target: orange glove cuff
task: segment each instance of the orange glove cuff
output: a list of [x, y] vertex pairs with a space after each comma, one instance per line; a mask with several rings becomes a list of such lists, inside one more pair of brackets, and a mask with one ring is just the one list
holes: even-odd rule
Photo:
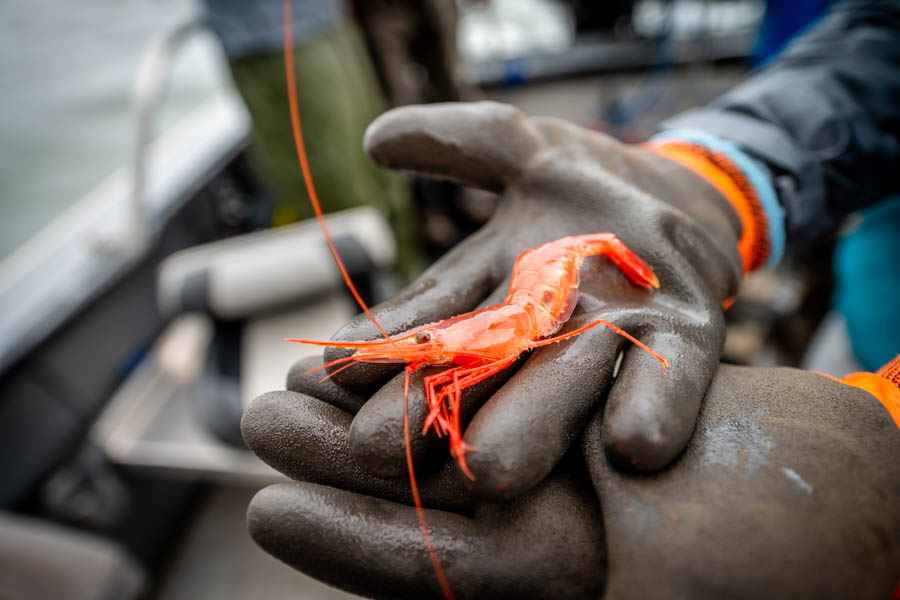
[[893, 419], [898, 428], [900, 428], [900, 354], [891, 361], [882, 367], [875, 373], [859, 372], [848, 375], [842, 379], [831, 378], [842, 383], [867, 391], [882, 403]]
[[753, 271], [765, 265], [771, 252], [768, 221], [765, 211], [754, 188], [737, 166], [726, 156], [700, 145], [673, 139], [662, 139], [645, 144], [645, 148], [690, 169], [704, 179], [728, 200], [739, 217], [743, 226], [743, 231], [738, 244], [738, 248], [745, 272]]

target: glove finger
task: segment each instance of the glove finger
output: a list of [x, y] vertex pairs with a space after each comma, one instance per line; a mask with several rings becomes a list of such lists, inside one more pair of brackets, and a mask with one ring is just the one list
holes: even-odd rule
[[510, 105], [488, 102], [472, 103], [453, 103], [407, 106], [388, 111], [371, 123], [365, 134], [364, 147], [374, 160], [383, 166], [413, 171], [418, 173], [446, 179], [470, 186], [498, 192], [519, 178], [531, 158], [543, 145], [542, 137], [521, 111]]
[[[425, 324], [441, 320], [470, 310], [494, 289], [500, 277], [497, 261], [498, 254], [496, 237], [487, 229], [482, 229], [441, 258], [413, 283], [394, 298], [374, 308], [372, 312], [388, 333], [394, 335]], [[370, 391], [402, 368], [392, 364], [357, 363], [333, 377], [337, 383], [358, 390]], [[338, 330], [332, 339], [345, 341], [382, 339], [380, 331], [363, 313]], [[349, 356], [354, 350], [339, 348], [326, 348], [324, 355], [325, 363]]]
[[286, 380], [286, 389], [290, 391], [304, 394], [325, 402], [350, 414], [355, 414], [366, 401], [365, 396], [354, 392], [342, 386], [338, 385], [331, 379], [322, 379], [328, 374], [323, 370], [309, 371], [318, 368], [323, 364], [321, 358], [314, 356], [299, 359], [289, 370]]
[[718, 353], [721, 345], [714, 340], [698, 343], [678, 333], [656, 331], [641, 340], [668, 360], [669, 366], [666, 372], [656, 359], [637, 348], [630, 348], [625, 354], [620, 371], [610, 390], [603, 417], [604, 445], [608, 458], [618, 466], [647, 472], [661, 469], [674, 459], [685, 447], [695, 426], [701, 402], [718, 364]]
[[[510, 499], [543, 480], [566, 452], [586, 424], [602, 393], [610, 383], [617, 352], [626, 340], [609, 329], [599, 325], [574, 338], [536, 351], [523, 366], [477, 413], [465, 432], [464, 441], [476, 450], [466, 455], [467, 464], [474, 475], [473, 488], [478, 494]], [[593, 315], [589, 318], [574, 317], [563, 331], [570, 330], [597, 318]], [[616, 315], [606, 315], [607, 320], [616, 321]]]
[[[520, 501], [476, 511], [473, 518], [437, 510], [426, 510], [426, 518], [437, 555], [455, 598], [511, 597], [524, 598], [599, 597], [603, 587], [605, 554], [600, 513], [592, 490], [574, 490], [558, 479], [548, 483]], [[267, 551], [293, 567], [333, 585], [367, 596], [406, 598], [443, 598], [413, 507], [309, 483], [270, 486], [255, 495], [248, 510], [248, 526], [255, 541]]]
[[[352, 417], [346, 412], [303, 394], [286, 391], [265, 393], [254, 400], [243, 417], [241, 427], [245, 443], [262, 460], [280, 472], [294, 479], [318, 483], [398, 501], [412, 503], [409, 481], [384, 479], [369, 475], [352, 460], [348, 440], [348, 433]], [[472, 506], [470, 494], [460, 480], [454, 465], [445, 460], [444, 469], [418, 478], [423, 505], [460, 510]]]

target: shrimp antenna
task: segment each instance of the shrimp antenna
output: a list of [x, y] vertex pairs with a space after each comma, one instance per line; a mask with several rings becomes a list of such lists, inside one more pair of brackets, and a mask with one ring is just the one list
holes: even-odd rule
[[[292, 7], [289, 0], [285, 0], [283, 6], [285, 66], [291, 122], [295, 145], [302, 173], [311, 203], [329, 248], [346, 284], [357, 302], [387, 341], [393, 340], [375, 318], [353, 284], [329, 234], [312, 180], [303, 139], [297, 97], [293, 49], [292, 20]], [[404, 433], [411, 490], [422, 534], [436, 575], [445, 597], [452, 600], [453, 595], [439, 562], [429, 531], [415, 476], [411, 453], [407, 399], [409, 374], [407, 369], [404, 393]]]
[[285, 64], [291, 122], [295, 145], [306, 188], [317, 219], [325, 237], [327, 244], [348, 288], [361, 308], [385, 338], [391, 340], [390, 336], [375, 318], [354, 285], [337, 251], [327, 227], [318, 199], [310, 172], [302, 131], [299, 112], [296, 86], [292, 36], [292, 7], [289, 0], [285, 0], [283, 7]]

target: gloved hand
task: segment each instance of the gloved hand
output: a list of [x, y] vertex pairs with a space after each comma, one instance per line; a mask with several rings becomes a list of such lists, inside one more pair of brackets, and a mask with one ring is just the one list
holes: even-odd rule
[[[465, 395], [464, 421], [476, 413], [463, 438], [476, 451], [466, 455], [478, 490], [510, 497], [527, 489], [547, 475], [586, 424], [599, 399], [608, 391], [604, 420], [606, 451], [618, 464], [649, 472], [667, 465], [684, 447], [693, 429], [700, 403], [718, 361], [725, 335], [721, 303], [735, 294], [741, 277], [741, 263], [736, 248], [741, 224], [725, 198], [699, 176], [666, 158], [563, 121], [547, 118], [526, 118], [513, 106], [487, 102], [406, 107], [387, 112], [370, 125], [364, 143], [379, 164], [499, 192], [503, 198], [494, 216], [484, 228], [442, 258], [405, 291], [373, 312], [390, 334], [502, 300], [507, 292], [513, 263], [519, 252], [565, 235], [611, 231], [653, 267], [662, 285], [654, 294], [638, 288], [605, 259], [590, 259], [582, 268], [579, 307], [567, 325], [568, 329], [602, 318], [627, 330], [666, 358], [671, 366], [665, 373], [658, 362], [638, 348], [628, 348], [615, 382], [612, 376], [617, 355], [628, 343], [604, 327], [593, 328], [568, 344], [536, 350], [514, 375], [515, 367]], [[355, 459], [372, 474], [402, 477], [406, 472], [402, 424], [402, 375], [373, 395], [353, 421], [350, 448]], [[334, 378], [349, 389], [370, 390], [398, 371], [391, 365], [355, 365]], [[419, 436], [426, 413], [420, 392], [410, 402], [413, 453], [419, 461], [435, 440]], [[373, 324], [361, 316], [339, 331], [335, 340], [379, 339]], [[326, 361], [346, 356], [347, 350], [328, 349]], [[409, 389], [421, 391], [418, 378]]]
[[695, 434], [680, 460], [654, 477], [629, 477], [611, 468], [602, 457], [603, 433], [598, 418], [589, 425], [583, 440], [585, 459], [603, 511], [609, 561], [608, 598], [888, 598], [900, 580], [900, 432], [883, 406], [869, 394], [810, 372], [784, 368], [774, 369], [746, 368], [721, 365], [708, 391]]
[[[352, 415], [364, 400], [329, 382], [318, 382], [318, 375], [301, 375], [317, 361], [304, 360], [295, 365], [288, 379], [288, 391], [267, 393], [254, 400], [244, 417], [241, 428], [247, 445], [263, 460], [299, 483], [273, 485], [256, 495], [247, 514], [251, 534], [264, 549], [290, 565], [328, 583], [358, 594], [400, 598], [442, 597], [418, 524], [407, 480], [375, 478], [361, 469], [350, 456], [348, 436]], [[457, 598], [510, 597], [596, 597], [602, 592], [603, 578], [598, 576], [598, 566], [604, 563], [603, 531], [600, 511], [582, 460], [576, 454], [552, 475], [513, 501], [493, 505], [476, 499], [462, 483], [454, 464], [445, 454], [443, 468], [419, 478], [419, 489], [436, 549]], [[547, 561], [547, 551], [554, 553], [553, 560]]]
[[[900, 578], [900, 435], [884, 408], [868, 394], [817, 375], [790, 369], [756, 369], [721, 366], [707, 393], [695, 433], [682, 457], [667, 470], [653, 476], [631, 476], [611, 467], [603, 450], [605, 433], [599, 412], [578, 444], [545, 480], [512, 501], [489, 503], [471, 497], [447, 462], [443, 470], [422, 479], [423, 500], [437, 551], [455, 597], [606, 598], [888, 598]], [[272, 466], [301, 481], [267, 487], [254, 498], [247, 513], [251, 535], [265, 550], [294, 567], [337, 587], [374, 597], [441, 598], [405, 481], [373, 479], [350, 460], [347, 436], [352, 415], [336, 407], [353, 408], [363, 401], [313, 377], [296, 377], [291, 378], [292, 391], [268, 393], [254, 401], [243, 420], [243, 432], [249, 447]]]

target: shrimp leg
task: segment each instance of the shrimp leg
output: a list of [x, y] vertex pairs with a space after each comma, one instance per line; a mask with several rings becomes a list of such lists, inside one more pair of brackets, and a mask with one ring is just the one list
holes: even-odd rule
[[[474, 476], [468, 468], [465, 459], [465, 453], [474, 449], [464, 443], [461, 436], [460, 407], [462, 391], [502, 371], [514, 363], [516, 355], [474, 367], [459, 366], [425, 378], [426, 393], [430, 410], [423, 429], [423, 434], [432, 427], [439, 436], [443, 433], [450, 435], [450, 453], [456, 458], [461, 469], [469, 479], [475, 480]], [[437, 386], [442, 386], [438, 392]]]
[[599, 319], [570, 332], [549, 338], [542, 339], [530, 344], [530, 348], [535, 348], [545, 346], [562, 341], [581, 334], [585, 331], [599, 325], [603, 325], [620, 335], [651, 355], [661, 363], [666, 372], [668, 368], [668, 361], [649, 347], [619, 327], [603, 319]]

